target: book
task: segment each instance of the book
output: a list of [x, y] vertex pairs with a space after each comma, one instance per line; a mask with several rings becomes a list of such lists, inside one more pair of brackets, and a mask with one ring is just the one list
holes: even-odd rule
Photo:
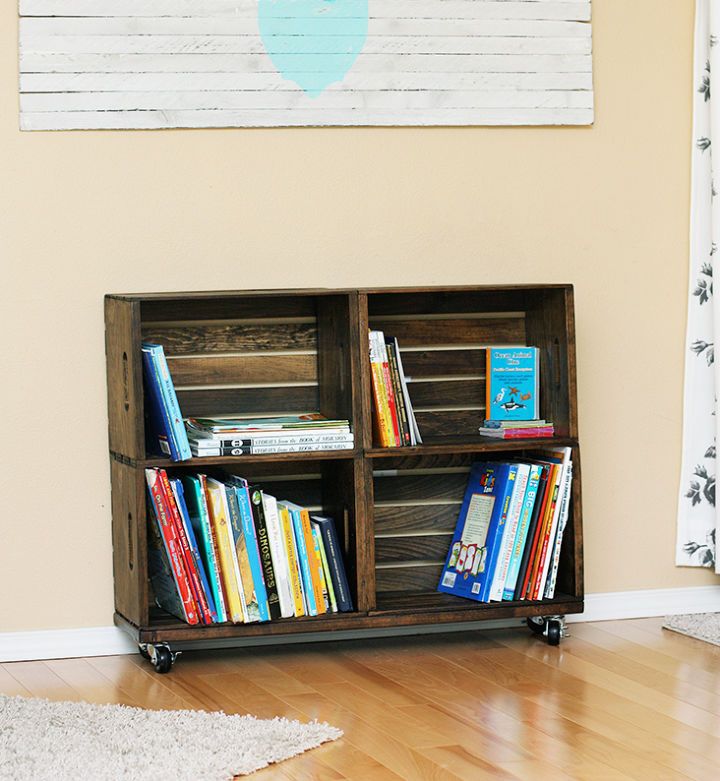
[[516, 469], [509, 463], [473, 463], [452, 541], [437, 590], [478, 601], [488, 602], [493, 577], [516, 476]]
[[208, 512], [205, 494], [200, 476], [189, 475], [182, 478], [185, 494], [186, 504], [201, 556], [205, 569], [217, 617], [217, 622], [222, 623], [226, 621], [227, 617], [222, 589], [219, 563]]
[[328, 517], [313, 515], [311, 521], [321, 532], [338, 608], [339, 612], [349, 612], [353, 611], [353, 606], [341, 549], [333, 519]]
[[563, 537], [569, 515], [572, 485], [572, 462], [569, 461], [562, 503], [559, 526], [553, 552], [550, 573], [547, 583], [544, 596], [549, 599], [554, 597]]
[[169, 417], [162, 396], [159, 372], [156, 368], [152, 352], [148, 349], [142, 349], [143, 375], [143, 382], [145, 398], [145, 424], [146, 446], [147, 452], [165, 456], [178, 460], [178, 453], [177, 446], [172, 439], [172, 430], [167, 421]]
[[382, 447], [392, 447], [395, 443], [387, 390], [384, 377], [382, 353], [380, 347], [380, 332], [370, 330], [369, 335], [369, 356], [371, 372], [371, 384], [373, 395], [372, 416], [376, 442]]
[[238, 448], [223, 448], [201, 447], [191, 444], [191, 452], [194, 457], [224, 456], [228, 455], [237, 456], [245, 454], [254, 454], [291, 453], [347, 450], [351, 450], [354, 445], [352, 439], [341, 442], [308, 444], [282, 444], [271, 446], [253, 446]]
[[523, 499], [522, 511], [518, 522], [518, 526], [513, 544], [509, 567], [503, 590], [503, 600], [513, 600], [520, 570], [523, 553], [525, 549], [533, 509], [535, 505], [542, 468], [538, 465], [531, 465], [527, 485]]
[[330, 608], [331, 612], [338, 612], [338, 607], [333, 584], [321, 531], [319, 527], [313, 522], [311, 517], [311, 525], [313, 534], [316, 539], [317, 547], [320, 553], [321, 559], [324, 582], [326, 587], [330, 604]]
[[155, 514], [152, 501], [148, 498], [148, 572], [156, 604], [165, 611], [183, 621], [187, 622], [187, 616], [181, 599], [168, 554], [159, 531], [159, 522]]
[[218, 623], [218, 617], [211, 589], [194, 530], [185, 500], [183, 484], [180, 479], [175, 478], [170, 481], [183, 526], [193, 558], [193, 563], [199, 577], [199, 591], [201, 603], [201, 609], [204, 614], [207, 623]]
[[321, 539], [318, 529], [310, 523], [310, 529], [313, 547], [313, 554], [315, 558], [319, 582], [319, 587], [326, 612], [331, 612], [331, 606], [328, 586], [325, 577], [325, 572], [322, 561], [321, 546]]
[[234, 488], [238, 504], [244, 537], [259, 614], [259, 621], [270, 621], [270, 615], [261, 559], [253, 516], [248, 482], [244, 478], [232, 476], [228, 483]]
[[491, 420], [539, 420], [539, 350], [534, 347], [487, 347], [486, 352], [486, 415]]
[[305, 598], [305, 604], [307, 615], [312, 616], [318, 615], [319, 610], [316, 599], [316, 591], [313, 574], [313, 561], [311, 557], [312, 548], [308, 548], [303, 519], [303, 508], [291, 502], [284, 500], [283, 504], [289, 511], [293, 524], [295, 535], [297, 552], [302, 576], [303, 591]]
[[489, 596], [490, 601], [502, 601], [505, 583], [509, 568], [516, 534], [522, 510], [524, 498], [530, 471], [530, 465], [523, 463], [513, 464], [516, 471], [516, 476], [508, 510], [507, 518], [504, 528], [498, 556], [497, 565], [493, 574], [492, 583]]
[[404, 371], [401, 354], [397, 338], [393, 337], [395, 347], [395, 351], [403, 398], [408, 417], [411, 438], [410, 445], [413, 446], [423, 443], [414, 412], [407, 385], [407, 380]]
[[[192, 625], [199, 623], [199, 617], [180, 549], [180, 544], [175, 527], [171, 519], [162, 487], [162, 483], [157, 469], [145, 469], [145, 477], [153, 513], [165, 551], [166, 558], [178, 596], [181, 616], [177, 612], [178, 603], [173, 600], [165, 602], [172, 613]], [[167, 596], [165, 590], [161, 588], [161, 595]], [[162, 562], [155, 561], [157, 566], [162, 566]]]
[[502, 439], [545, 438], [554, 437], [554, 426], [546, 426], [544, 427], [499, 429], [486, 427], [479, 427], [479, 433], [484, 436]]
[[278, 589], [273, 564], [269, 537], [264, 510], [262, 491], [254, 487], [249, 487], [249, 491], [253, 516], [253, 521], [255, 528], [267, 597], [270, 618], [275, 619], [281, 617]]
[[280, 519], [283, 539], [288, 565], [295, 617], [301, 617], [306, 614], [305, 601], [303, 592], [302, 575], [297, 549], [297, 545], [291, 515], [287, 506], [282, 502], [278, 502], [278, 512]]
[[288, 562], [283, 541], [283, 533], [281, 527], [276, 498], [262, 491], [262, 501], [269, 541], [273, 568], [278, 594], [281, 618], [294, 617], [294, 604], [290, 580], [290, 575]]
[[391, 445], [396, 447], [401, 445], [397, 405], [391, 377], [386, 343], [384, 335], [382, 331], [375, 331], [381, 363], [382, 379], [389, 412], [390, 429], [389, 434]]
[[396, 341], [394, 338], [385, 336], [385, 344], [392, 388], [397, 412], [399, 440], [398, 444], [402, 446], [410, 446], [409, 420], [404, 402], [396, 355]]
[[541, 428], [553, 426], [552, 422], [543, 419], [529, 420], [497, 420], [485, 419], [481, 428], [499, 429], [528, 428]]
[[[153, 371], [147, 375], [149, 387], [155, 386], [159, 390], [163, 420], [163, 427], [167, 435], [171, 459], [176, 460], [186, 460], [191, 458], [189, 444], [174, 386], [162, 345], [142, 341], [141, 347], [145, 366], [145, 355], [149, 355], [152, 361]], [[158, 408], [151, 398], [151, 415], [153, 410], [157, 412]]]
[[233, 623], [244, 623], [244, 613], [241, 598], [237, 561], [234, 550], [234, 541], [229, 523], [229, 512], [226, 495], [226, 488], [223, 482], [207, 477], [206, 482], [209, 515], [217, 542], [223, 586], [229, 618]]
[[162, 469], [157, 469], [160, 487], [169, 517], [175, 528], [183, 561], [197, 609], [199, 618], [201, 623], [211, 623], [206, 599], [202, 591], [199, 577], [183, 520], [180, 513], [176, 497], [166, 471]]
[[226, 493], [229, 515], [229, 525], [232, 532], [233, 545], [237, 567], [238, 586], [240, 590], [241, 601], [245, 623], [253, 623], [260, 620], [260, 612], [249, 557], [246, 538], [244, 533], [237, 493], [234, 486], [226, 483]]
[[270, 431], [274, 432], [299, 430], [316, 431], [327, 431], [331, 429], [337, 433], [348, 433], [350, 429], [349, 420], [329, 419], [319, 413], [304, 413], [299, 415], [277, 416], [262, 418], [221, 418], [209, 417], [201, 418], [191, 417], [187, 419], [186, 426], [199, 432], [205, 432], [213, 435], [245, 437], [250, 431]]

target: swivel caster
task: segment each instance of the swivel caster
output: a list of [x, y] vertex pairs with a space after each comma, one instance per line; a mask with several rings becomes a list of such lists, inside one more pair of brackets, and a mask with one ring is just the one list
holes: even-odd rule
[[170, 672], [174, 663], [181, 652], [173, 652], [167, 643], [160, 643], [156, 644], [139, 644], [139, 650], [141, 655], [152, 663], [157, 673], [164, 674]]
[[565, 624], [564, 617], [560, 616], [542, 617], [544, 616], [533, 616], [526, 619], [527, 625], [534, 634], [543, 635], [550, 646], [558, 646], [561, 640], [565, 635]]

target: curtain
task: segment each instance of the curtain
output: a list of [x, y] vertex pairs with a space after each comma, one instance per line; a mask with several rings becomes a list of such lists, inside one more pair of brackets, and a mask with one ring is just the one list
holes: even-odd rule
[[713, 269], [720, 244], [720, 201], [717, 191], [720, 186], [720, 150], [713, 167], [713, 146], [720, 148], [720, 94], [713, 105], [710, 77], [720, 69], [720, 0], [696, 0], [695, 45], [693, 77], [693, 126], [690, 237], [689, 300], [686, 338], [682, 469], [679, 495], [676, 561], [678, 565], [709, 567], [720, 573], [720, 563], [716, 554], [718, 518], [715, 503], [716, 447], [718, 419], [717, 409], [718, 365], [714, 358], [714, 346], [720, 323], [720, 310], [715, 317], [713, 286]]

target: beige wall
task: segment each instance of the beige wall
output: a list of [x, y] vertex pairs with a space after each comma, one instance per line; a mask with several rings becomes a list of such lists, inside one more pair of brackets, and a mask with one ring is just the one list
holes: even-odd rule
[[589, 592], [699, 585], [718, 582], [708, 571], [674, 568], [675, 510], [679, 460], [688, 222], [692, 0], [594, 0], [596, 126], [576, 129], [354, 129], [21, 133], [17, 129], [15, 4], [3, 3], [0, 12], [0, 251], [2, 255], [3, 378], [0, 387], [3, 415], [0, 526], [0, 631], [108, 625], [113, 611], [102, 310], [103, 293], [170, 289], [571, 281], [576, 291], [587, 584]]

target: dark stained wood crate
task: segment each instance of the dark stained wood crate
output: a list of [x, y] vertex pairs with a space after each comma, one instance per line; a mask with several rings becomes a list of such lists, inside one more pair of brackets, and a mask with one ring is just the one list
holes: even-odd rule
[[[105, 302], [116, 622], [141, 642], [165, 640], [178, 642], [382, 627], [583, 610], [583, 563], [580, 472], [576, 398], [573, 292], [569, 285], [479, 287], [335, 290], [235, 291], [109, 295]], [[144, 469], [157, 464], [175, 473], [239, 474], [276, 496], [298, 502], [336, 518], [356, 612], [251, 625], [188, 626], [154, 608], [148, 582]], [[520, 459], [543, 444], [571, 445], [575, 467], [571, 514], [562, 549], [556, 600], [482, 605], [435, 592], [460, 507], [471, 463], [490, 458]], [[317, 411], [352, 422], [356, 444], [355, 451], [209, 458], [179, 464], [145, 453], [144, 402], [140, 345], [143, 338], [164, 345], [184, 416], [262, 415]], [[503, 442], [478, 436], [485, 406], [485, 345], [532, 344], [541, 349], [541, 415], [555, 421], [557, 436], [549, 442]], [[416, 448], [379, 449], [372, 442], [370, 381], [367, 336], [369, 326], [397, 337], [424, 444]]]

